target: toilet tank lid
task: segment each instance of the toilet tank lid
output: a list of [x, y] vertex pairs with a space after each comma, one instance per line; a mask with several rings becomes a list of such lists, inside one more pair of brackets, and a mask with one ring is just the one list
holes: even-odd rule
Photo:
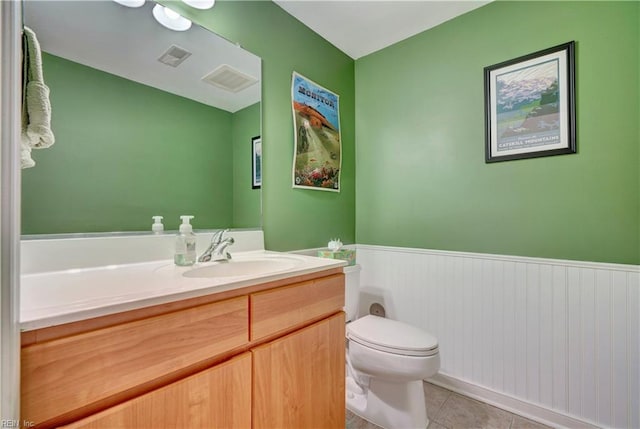
[[356, 341], [361, 340], [366, 343], [400, 351], [407, 351], [424, 352], [434, 350], [438, 348], [438, 342], [436, 337], [414, 326], [401, 322], [372, 315], [368, 315], [347, 324], [347, 337]]

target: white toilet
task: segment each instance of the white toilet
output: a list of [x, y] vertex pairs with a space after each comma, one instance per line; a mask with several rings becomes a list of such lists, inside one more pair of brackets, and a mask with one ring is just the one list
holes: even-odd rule
[[344, 267], [346, 292], [345, 309], [348, 323], [346, 328], [347, 336], [347, 357], [346, 402], [349, 410], [367, 420], [386, 429], [411, 428], [425, 429], [429, 422], [426, 411], [422, 380], [432, 376], [439, 370], [440, 362], [437, 338], [416, 327], [397, 321], [372, 315], [368, 315], [356, 320], [358, 305], [360, 266]]

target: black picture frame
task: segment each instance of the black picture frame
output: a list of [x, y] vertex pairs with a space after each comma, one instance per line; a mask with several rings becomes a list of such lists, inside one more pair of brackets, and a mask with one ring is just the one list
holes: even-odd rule
[[251, 147], [252, 153], [251, 157], [252, 161], [252, 189], [260, 189], [262, 182], [262, 157], [261, 136], [256, 136], [251, 138]]
[[576, 153], [575, 76], [575, 41], [562, 44], [484, 68], [485, 120], [485, 162], [490, 163], [510, 160]]

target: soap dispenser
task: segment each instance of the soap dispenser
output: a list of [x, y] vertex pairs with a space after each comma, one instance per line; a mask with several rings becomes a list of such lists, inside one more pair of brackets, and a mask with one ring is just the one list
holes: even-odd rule
[[194, 218], [194, 216], [188, 215], [179, 216], [182, 220], [182, 223], [179, 228], [179, 232], [176, 237], [174, 261], [177, 266], [188, 266], [193, 265], [196, 261], [196, 237], [192, 230], [192, 227], [189, 220]]
[[162, 223], [163, 216], [159, 216], [158, 215], [154, 216], [151, 217], [155, 221], [152, 225], [152, 232], [155, 234], [160, 234], [164, 231], [164, 227]]

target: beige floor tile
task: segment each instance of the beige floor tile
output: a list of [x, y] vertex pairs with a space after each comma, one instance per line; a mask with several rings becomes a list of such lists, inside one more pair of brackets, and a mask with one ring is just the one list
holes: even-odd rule
[[433, 421], [441, 407], [444, 403], [451, 393], [452, 392], [448, 390], [427, 382], [423, 383], [425, 395], [425, 400], [428, 418]]
[[429, 425], [428, 425], [427, 429], [448, 429], [444, 427], [433, 421], [430, 421]]
[[436, 423], [451, 429], [472, 429], [476, 428], [489, 429], [509, 429], [512, 421], [513, 415], [510, 413], [492, 406], [452, 393], [447, 399], [434, 419]]
[[[424, 387], [427, 412], [430, 423], [427, 429], [491, 429], [495, 428], [512, 429], [551, 429], [549, 427], [486, 404], [455, 393], [430, 383], [425, 383]], [[363, 419], [348, 410], [346, 410], [346, 429], [381, 429], [380, 427]]]
[[550, 429], [550, 427], [530, 420], [524, 418], [516, 415], [514, 415], [513, 421], [510, 429]]

